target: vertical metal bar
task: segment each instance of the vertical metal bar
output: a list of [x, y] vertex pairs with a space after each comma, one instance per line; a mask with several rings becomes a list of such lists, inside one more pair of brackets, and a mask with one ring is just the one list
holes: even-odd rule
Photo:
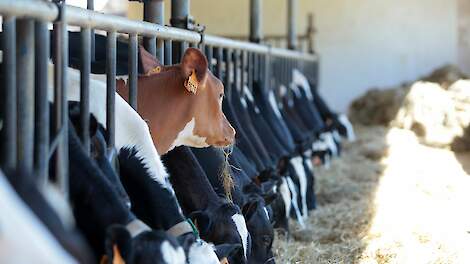
[[89, 125], [90, 117], [90, 100], [89, 85], [91, 65], [91, 30], [88, 28], [81, 28], [81, 65], [80, 72], [81, 70], [80, 81], [80, 129], [79, 134], [86, 153], [90, 154], [90, 123]]
[[54, 54], [55, 63], [54, 68], [54, 128], [56, 136], [60, 137], [57, 147], [54, 153], [55, 167], [55, 173], [59, 187], [65, 196], [68, 197], [68, 116], [68, 112], [66, 88], [67, 80], [68, 52], [68, 36], [65, 19], [66, 17], [66, 8], [63, 8], [65, 4], [61, 3], [59, 6], [59, 20], [55, 22], [53, 26], [55, 47]]
[[35, 143], [34, 147], [35, 165], [37, 180], [40, 186], [44, 186], [47, 182], [48, 176], [49, 137], [49, 108], [47, 92], [48, 82], [48, 74], [49, 46], [49, 32], [46, 22], [38, 21], [35, 24], [35, 39], [36, 43], [35, 58], [35, 113]]
[[206, 45], [205, 48], [205, 54], [207, 58], [208, 62], [208, 67], [210, 71], [213, 71], [213, 67], [212, 63], [213, 57], [213, 50], [212, 46]]
[[253, 78], [253, 53], [249, 52], [248, 55], [247, 60], [248, 58], [248, 62], [246, 66], [247, 68], [247, 82], [248, 80], [247, 86], [250, 91], [252, 90]]
[[241, 85], [240, 90], [243, 90], [245, 85], [247, 84], [247, 71], [246, 67], [247, 63], [247, 58], [248, 56], [247, 51], [243, 50], [242, 52], [241, 65]]
[[271, 69], [270, 65], [271, 65], [270, 55], [269, 54], [265, 54], [267, 55], [264, 55], [263, 64], [263, 70], [262, 74], [263, 88], [265, 92], [273, 88], [270, 86], [272, 85], [271, 82], [272, 77], [271, 76]]
[[17, 126], [16, 122], [17, 118], [17, 98], [16, 75], [16, 22], [14, 17], [7, 17], [3, 16], [3, 36], [2, 40], [3, 52], [2, 75], [2, 82], [0, 92], [1, 93], [0, 100], [0, 112], [2, 123], [0, 126], [0, 157], [1, 159], [0, 164], [3, 169], [12, 169], [16, 168], [17, 162]]
[[138, 50], [137, 52], [138, 44], [138, 37], [136, 34], [132, 34], [128, 37], [130, 38], [128, 54], [129, 58], [128, 64], [129, 72], [129, 102], [132, 108], [136, 109], [137, 111], [137, 86], [138, 64], [138, 60], [137, 56]]
[[[164, 15], [164, 11], [163, 0], [151, 0], [147, 1], [144, 1], [144, 21], [153, 23], [163, 25]], [[157, 46], [156, 37], [144, 37], [144, 46], [147, 51], [161, 60], [161, 56], [164, 53], [160, 50], [157, 55]]]
[[314, 21], [314, 17], [313, 13], [310, 13], [309, 12], [307, 20], [308, 18], [307, 26], [308, 24], [307, 33], [307, 42], [308, 52], [310, 53], [314, 53], [314, 38], [315, 30]]
[[[187, 24], [190, 14], [190, 0], [171, 0], [171, 25], [175, 27], [182, 28], [187, 28]], [[184, 51], [184, 47], [183, 43], [177, 42], [173, 42], [173, 61], [180, 61], [182, 55]]]
[[295, 50], [297, 46], [297, 36], [296, 25], [297, 11], [297, 7], [298, 1], [296, 0], [288, 0], [288, 16], [287, 14], [288, 20], [287, 28], [288, 38], [288, 49]]
[[262, 0], [251, 0], [250, 3], [250, 41], [252, 42], [259, 43], [261, 42], [263, 38], [262, 33]]
[[[90, 51], [91, 61], [95, 61], [95, 33], [94, 29], [92, 29], [90, 30], [91, 42], [91, 46]], [[94, 10], [94, 0], [87, 0], [87, 9], [90, 10]]]
[[233, 54], [234, 56], [234, 60], [233, 58], [234, 64], [234, 85], [233, 87], [239, 91], [240, 91], [241, 81], [240, 61], [240, 57], [241, 55], [239, 50], [235, 50]]
[[106, 54], [107, 52], [106, 61], [106, 79], [107, 83], [106, 104], [106, 120], [107, 138], [108, 148], [110, 149], [114, 148], [115, 142], [115, 102], [116, 80], [116, 31], [111, 31], [107, 33], [107, 39]]
[[224, 85], [226, 90], [230, 87], [231, 87], [232, 72], [232, 67], [231, 63], [232, 59], [232, 52], [230, 49], [226, 48], [223, 52], [224, 53], [225, 67]]
[[221, 47], [217, 47], [216, 50], [216, 61], [217, 59], [216, 70], [215, 75], [220, 79], [222, 79], [223, 65], [223, 50]]
[[18, 146], [17, 161], [26, 172], [32, 172], [33, 168], [34, 130], [34, 52], [34, 21], [30, 19], [17, 19], [17, 36], [16, 43], [17, 47], [16, 52], [17, 59], [16, 72], [17, 80], [22, 80], [17, 82], [17, 112], [18, 116], [17, 123], [18, 135], [17, 142]]
[[164, 64], [167, 65], [172, 65], [172, 40], [165, 40], [164, 51]]

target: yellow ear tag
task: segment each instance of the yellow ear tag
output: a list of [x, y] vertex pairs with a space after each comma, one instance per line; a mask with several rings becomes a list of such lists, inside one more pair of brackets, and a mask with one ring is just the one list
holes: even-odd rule
[[194, 69], [191, 74], [185, 82], [184, 85], [186, 89], [190, 92], [194, 94], [196, 94], [198, 88], [199, 82], [197, 79], [196, 74]]
[[160, 73], [161, 71], [161, 66], [158, 66], [154, 68], [147, 73], [147, 75], [151, 75], [153, 74]]
[[117, 247], [117, 245], [113, 245], [113, 264], [125, 264], [125, 262], [120, 253]]

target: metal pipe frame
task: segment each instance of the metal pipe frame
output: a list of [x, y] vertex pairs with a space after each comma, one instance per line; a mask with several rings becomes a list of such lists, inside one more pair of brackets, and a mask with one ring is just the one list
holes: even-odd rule
[[[128, 34], [133, 33], [145, 36], [155, 36], [165, 40], [184, 41], [192, 43], [199, 43], [202, 36], [198, 33], [182, 29], [163, 26], [147, 22], [133, 21], [119, 16], [107, 15], [97, 12], [76, 7], [66, 6], [68, 24], [81, 27], [86, 27], [108, 31], [114, 31]], [[277, 57], [281, 57], [312, 61], [317, 60], [317, 56], [313, 54], [307, 54], [295, 51], [276, 48], [272, 48], [267, 46], [224, 38], [210, 35], [205, 35], [204, 40], [205, 44], [217, 47], [245, 50], [256, 53], [267, 54]], [[11, 1], [0, 1], [0, 14], [21, 17], [28, 17], [48, 21], [54, 21], [58, 15], [58, 9], [56, 5], [46, 1], [26, 0], [10, 2]], [[33, 10], [31, 6], [35, 7]]]
[[90, 117], [90, 106], [89, 102], [90, 98], [89, 85], [91, 65], [91, 53], [92, 41], [91, 30], [88, 28], [82, 28], [80, 42], [81, 40], [81, 54], [80, 77], [80, 129], [78, 133], [82, 141], [82, 143], [87, 154], [90, 154], [90, 126], [89, 121]]
[[288, 0], [288, 5], [287, 9], [288, 11], [287, 18], [287, 23], [288, 49], [295, 50], [297, 46], [298, 45], [296, 36], [297, 36], [296, 22], [298, 1], [296, 0]]
[[128, 63], [129, 73], [129, 77], [128, 81], [129, 89], [129, 103], [133, 109], [137, 110], [137, 96], [138, 92], [137, 88], [138, 66], [138, 36], [135, 34], [131, 34], [129, 37], [129, 51], [128, 49], [129, 57]]
[[68, 171], [68, 107], [66, 91], [68, 59], [68, 36], [65, 19], [66, 17], [66, 8], [62, 6], [59, 18], [53, 25], [54, 38], [55, 48], [53, 56], [54, 60], [54, 115], [53, 126], [55, 133], [55, 138], [51, 147], [51, 151], [54, 151], [55, 169], [57, 184], [65, 197], [68, 197], [69, 182]]
[[115, 103], [116, 81], [116, 34], [115, 30], [107, 33], [106, 54], [107, 52], [106, 61], [106, 81], [107, 85], [106, 100], [106, 122], [107, 138], [108, 149], [113, 149], [115, 144]]
[[250, 42], [259, 43], [261, 42], [263, 38], [262, 33], [262, 0], [250, 0]]
[[48, 66], [50, 41], [48, 28], [47, 27], [47, 22], [37, 21], [35, 23], [35, 38], [36, 44], [35, 49], [35, 129], [34, 138], [35, 136], [34, 151], [35, 169], [37, 181], [41, 187], [46, 185], [48, 178], [48, 172], [49, 136], [49, 122], [50, 116], [49, 116], [48, 87]]
[[17, 127], [18, 131], [17, 144], [18, 149], [17, 156], [17, 163], [21, 165], [25, 172], [29, 174], [33, 171], [34, 159], [34, 104], [34, 93], [35, 95], [34, 74], [35, 43], [34, 39], [35, 27], [34, 20], [26, 18], [17, 19], [16, 54], [17, 59], [16, 70], [17, 80], [22, 79], [17, 83]]
[[11, 170], [16, 168], [17, 164], [17, 126], [16, 122], [17, 118], [17, 100], [16, 77], [16, 22], [15, 17], [7, 16], [9, 17], [3, 17], [3, 34], [2, 43], [3, 49], [2, 78], [2, 84], [3, 89], [0, 89], [0, 107], [2, 110], [0, 114], [2, 119], [2, 129], [0, 129], [0, 164], [3, 170]]

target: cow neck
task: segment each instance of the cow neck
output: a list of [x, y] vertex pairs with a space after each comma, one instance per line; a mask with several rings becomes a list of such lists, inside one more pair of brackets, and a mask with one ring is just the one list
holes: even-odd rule
[[192, 106], [189, 92], [183, 86], [185, 79], [181, 73], [182, 71], [180, 65], [177, 65], [164, 68], [160, 73], [147, 76], [143, 76], [139, 78], [138, 83], [139, 90], [138, 95], [139, 112], [145, 120], [151, 121], [149, 125], [153, 140], [159, 154], [162, 155], [168, 151], [175, 140], [179, 132], [183, 130], [186, 124], [190, 122], [193, 117], [189, 114]]

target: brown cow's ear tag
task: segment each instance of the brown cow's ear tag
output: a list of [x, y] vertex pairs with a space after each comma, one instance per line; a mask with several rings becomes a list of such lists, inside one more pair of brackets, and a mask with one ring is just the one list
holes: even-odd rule
[[121, 255], [117, 246], [118, 245], [113, 245], [113, 260], [112, 264], [125, 264], [125, 262]]
[[192, 70], [192, 72], [190, 76], [188, 78], [184, 83], [185, 88], [190, 92], [194, 94], [196, 94], [199, 85], [199, 81], [197, 79], [196, 75], [195, 70]]

